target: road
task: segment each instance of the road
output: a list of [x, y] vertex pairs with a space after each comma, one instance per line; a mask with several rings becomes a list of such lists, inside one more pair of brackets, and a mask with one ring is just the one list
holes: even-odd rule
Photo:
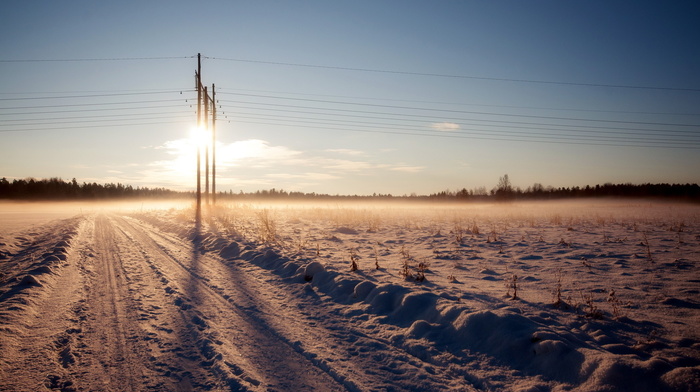
[[[191, 225], [185, 235], [128, 215], [103, 213], [62, 220], [38, 228], [27, 241], [17, 244], [6, 265], [25, 270], [32, 265], [43, 265], [46, 270], [36, 274], [38, 286], [10, 290], [0, 294], [4, 330], [1, 390], [120, 391], [352, 391], [399, 389], [414, 382], [416, 376], [429, 381], [431, 366], [361, 327], [350, 323], [336, 309], [303, 283], [292, 282], [239, 258], [224, 258], [208, 246], [217, 238], [214, 225], [204, 231], [201, 223]], [[447, 389], [444, 373], [433, 382], [433, 390]]]

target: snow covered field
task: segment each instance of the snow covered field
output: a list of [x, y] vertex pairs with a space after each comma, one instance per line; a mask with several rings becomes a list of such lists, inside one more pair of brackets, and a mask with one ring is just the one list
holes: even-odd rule
[[119, 205], [0, 205], [0, 390], [123, 391], [401, 391], [495, 390], [510, 391], [700, 391], [700, 206], [627, 200], [582, 201], [490, 204], [329, 203], [325, 204], [223, 204], [196, 221], [191, 206]]

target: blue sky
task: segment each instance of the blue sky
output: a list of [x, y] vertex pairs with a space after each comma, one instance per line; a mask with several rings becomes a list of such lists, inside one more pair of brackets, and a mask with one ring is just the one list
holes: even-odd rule
[[217, 123], [218, 189], [237, 192], [271, 188], [335, 194], [427, 194], [443, 190], [495, 186], [500, 176], [507, 173], [514, 185], [525, 188], [536, 182], [557, 187], [626, 182], [700, 183], [700, 51], [696, 50], [700, 6], [687, 2], [420, 1], [202, 1], [95, 2], [13, 1], [4, 4], [0, 20], [0, 175], [8, 178], [49, 177], [184, 189], [194, 189], [194, 147], [189, 139], [195, 123], [193, 86], [197, 52], [202, 54], [203, 84], [216, 83], [221, 114]]

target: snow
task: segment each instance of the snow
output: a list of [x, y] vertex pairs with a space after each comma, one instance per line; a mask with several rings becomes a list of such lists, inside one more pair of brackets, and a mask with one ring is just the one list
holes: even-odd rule
[[[361, 391], [399, 390], [590, 391], [700, 391], [700, 216], [699, 205], [639, 200], [581, 200], [573, 202], [480, 204], [336, 203], [224, 204], [204, 211], [202, 221], [195, 223], [192, 207], [92, 206], [65, 209], [45, 208], [43, 220], [32, 211], [26, 224], [21, 223], [22, 213], [0, 205], [0, 216], [15, 217], [0, 224], [0, 380], [0, 390], [121, 390], [338, 390]], [[353, 259], [359, 268], [350, 270]]]

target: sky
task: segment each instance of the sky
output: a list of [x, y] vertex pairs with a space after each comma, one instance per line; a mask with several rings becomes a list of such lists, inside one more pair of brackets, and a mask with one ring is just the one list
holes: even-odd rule
[[0, 178], [58, 178], [194, 191], [196, 184], [196, 98], [194, 73], [201, 53], [202, 83], [217, 92], [216, 136], [217, 190], [237, 193], [268, 189], [335, 194], [428, 194], [447, 190], [493, 188], [505, 173], [513, 185], [524, 189], [534, 184], [568, 187], [613, 183], [700, 183], [700, 52], [698, 48], [700, 5], [695, 2], [621, 1], [560, 2], [554, 1], [198, 1], [4, 1], [0, 28]]

